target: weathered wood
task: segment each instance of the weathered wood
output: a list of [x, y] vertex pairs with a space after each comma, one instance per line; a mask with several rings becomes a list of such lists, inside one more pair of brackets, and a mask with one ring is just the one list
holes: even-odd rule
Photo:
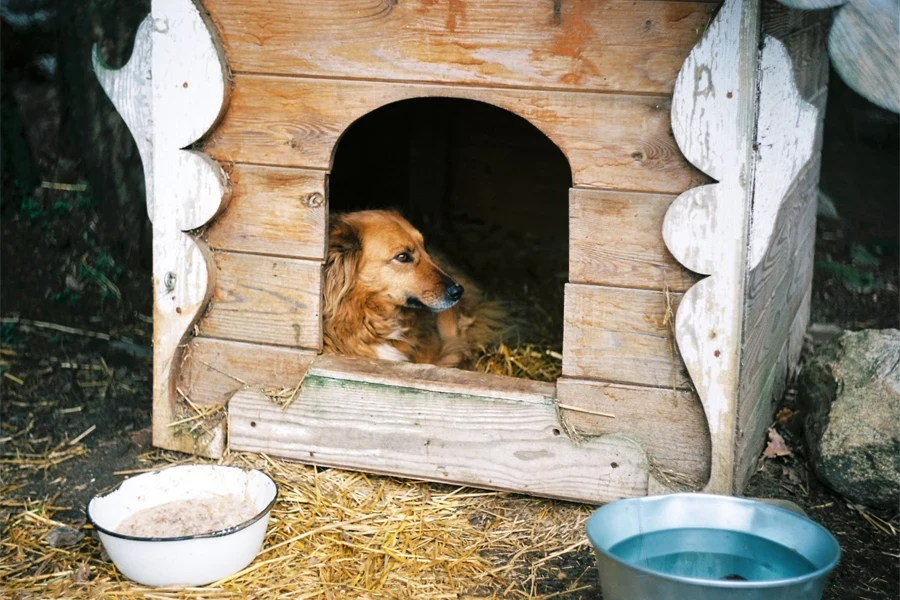
[[369, 2], [365, 1], [296, 0], [274, 4], [258, 1], [205, 0], [205, 7], [213, 14], [234, 71], [273, 74], [475, 84], [670, 94], [677, 71], [689, 51], [712, 17], [713, 4], [690, 2], [656, 2], [650, 11], [642, 3], [579, 1], [554, 3], [537, 0], [506, 0], [489, 2], [437, 3], [427, 0]]
[[[824, 47], [824, 21], [788, 35], [783, 42], [794, 68], [795, 80], [780, 84], [785, 89], [793, 82], [803, 97], [818, 105], [811, 133], [809, 124], [802, 135], [811, 140], [811, 158], [793, 179], [781, 199], [770, 198], [778, 208], [773, 230], [762, 258], [746, 273], [743, 337], [742, 342], [740, 396], [736, 425], [736, 450], [734, 472], [736, 489], [742, 489], [754, 472], [759, 454], [766, 442], [766, 430], [773, 422], [775, 409], [785, 387], [788, 375], [796, 366], [808, 317], [812, 276], [823, 114], [828, 62]], [[757, 187], [771, 180], [772, 170], [781, 169], [786, 155], [797, 161], [796, 153], [770, 152], [769, 160], [761, 160], [756, 169]], [[760, 110], [768, 103], [784, 109], [785, 99], [773, 100], [766, 92], [767, 88], [779, 85], [767, 80], [768, 71], [764, 70], [761, 85], [763, 89]], [[791, 129], [789, 120], [775, 129]], [[760, 128], [765, 125], [767, 116], [760, 115]]]
[[318, 171], [236, 164], [231, 171], [232, 196], [226, 211], [212, 223], [204, 236], [212, 249], [321, 260], [325, 258], [327, 209], [325, 191], [325, 172]]
[[439, 392], [499, 399], [528, 401], [537, 396], [552, 398], [555, 393], [555, 386], [551, 383], [438, 367], [433, 365], [357, 359], [332, 355], [323, 355], [316, 361], [315, 371], [319, 376], [336, 379], [348, 377], [357, 382], [378, 385], [394, 385], [411, 386], [418, 390]]
[[[829, 63], [827, 56], [828, 21], [824, 21], [779, 39], [783, 42], [791, 57], [797, 90], [803, 99], [815, 105], [814, 99], [827, 89], [829, 70]], [[824, 107], [824, 102], [821, 107], [815, 106], [821, 111]]]
[[747, 265], [750, 270], [758, 265], [768, 249], [775, 227], [775, 221], [789, 188], [813, 155], [819, 111], [800, 97], [794, 79], [791, 58], [785, 46], [773, 37], [766, 36], [760, 62], [760, 83], [756, 175], [761, 183], [754, 190], [748, 239], [749, 248]]
[[148, 15], [142, 20], [135, 37], [135, 42], [131, 58], [121, 69], [113, 70], [104, 62], [99, 46], [95, 45], [92, 52], [92, 63], [94, 71], [101, 86], [116, 108], [131, 133], [143, 164], [146, 195], [147, 212], [152, 221], [154, 210], [152, 147], [152, 115], [146, 104], [152, 96], [151, 75], [152, 47], [151, 42], [152, 16]]
[[315, 351], [262, 345], [226, 340], [195, 337], [188, 342], [184, 355], [184, 362], [179, 373], [179, 388], [197, 406], [220, 406], [226, 404], [236, 391], [245, 387], [258, 385], [273, 388], [295, 387], [302, 378], [313, 358], [317, 355]]
[[834, 68], [848, 86], [870, 101], [892, 112], [900, 113], [900, 27], [900, 4], [895, 0], [853, 0], [842, 7], [836, 16], [829, 35], [828, 48]]
[[778, 287], [798, 276], [797, 254], [802, 242], [814, 233], [818, 195], [819, 161], [808, 165], [789, 192], [779, 213], [770, 245], [762, 261], [752, 270], [748, 272], [745, 286], [745, 335], [764, 318], [768, 308], [782, 305], [787, 298], [777, 296]]
[[296, 399], [286, 410], [272, 403], [261, 392], [251, 389], [236, 392], [229, 405], [229, 433], [231, 450], [263, 452], [304, 462], [395, 475], [595, 503], [646, 494], [651, 480], [645, 454], [635, 441], [621, 436], [605, 436], [580, 443], [572, 442], [561, 429], [552, 398], [545, 394], [546, 387], [538, 384], [530, 394], [520, 382], [512, 399], [480, 384], [464, 386], [472, 393], [460, 389], [458, 372], [447, 376], [453, 381], [446, 391], [441, 390], [444, 369], [432, 369], [435, 381], [426, 382], [416, 372], [407, 377], [402, 372], [416, 365], [398, 365], [391, 376], [379, 373], [380, 364], [370, 365], [363, 376], [355, 377], [353, 365], [365, 361], [321, 357], [313, 361]]
[[749, 208], [753, 186], [753, 127], [756, 117], [760, 9], [758, 0], [727, 0], [682, 67], [675, 85], [672, 109], [673, 134], [688, 160], [719, 183], [690, 190], [677, 198], [667, 212], [662, 231], [667, 246], [679, 262], [697, 273], [710, 274], [686, 292], [679, 306], [675, 325], [677, 344], [705, 411], [711, 438], [710, 476], [705, 491], [730, 494], [734, 488], [734, 422], [738, 397], [738, 373], [743, 300], [743, 284]]
[[614, 382], [684, 389], [689, 387], [687, 375], [665, 320], [667, 308], [675, 312], [681, 299], [681, 294], [670, 293], [668, 306], [665, 292], [573, 284], [567, 284], [565, 291], [563, 359], [563, 375], [568, 377], [597, 379]]
[[203, 336], [317, 350], [321, 348], [321, 319], [320, 315], [322, 267], [320, 263], [302, 260], [254, 255], [220, 252], [215, 254], [217, 273], [215, 291], [208, 310], [198, 324], [198, 333]]
[[[744, 489], [755, 471], [758, 458], [766, 443], [766, 431], [773, 423], [775, 410], [786, 386], [788, 378], [797, 363], [803, 337], [808, 323], [811, 295], [810, 285], [790, 327], [789, 338], [766, 374], [766, 381], [752, 392], [759, 396], [753, 406], [753, 412], [747, 415], [746, 424], [738, 426], [735, 469], [736, 489]], [[752, 397], [742, 393], [742, 398]]]
[[670, 195], [604, 191], [574, 188], [570, 191], [569, 252], [569, 281], [573, 283], [585, 283], [634, 288], [683, 292], [696, 282], [697, 276], [683, 268], [671, 255], [665, 245], [660, 234], [665, 213], [674, 198]]
[[[741, 387], [742, 400], [738, 418], [741, 425], [746, 427], [747, 413], [754, 411], [754, 403], [760, 399], [759, 382], [771, 369], [774, 361], [791, 335], [791, 325], [794, 321], [812, 282], [814, 250], [814, 229], [797, 232], [797, 238], [790, 243], [794, 250], [790, 256], [785, 256], [778, 272], [781, 277], [769, 296], [760, 298], [761, 308], [754, 306], [754, 311], [747, 311], [748, 316], [756, 316], [756, 320], [746, 322], [742, 353], [741, 370], [744, 376]], [[809, 224], [809, 219], [802, 219], [804, 225]], [[813, 211], [807, 210], [806, 215]], [[815, 206], [814, 200], [810, 205]]]
[[[207, 155], [184, 150], [209, 131], [226, 108], [228, 100], [227, 69], [202, 14], [192, 2], [154, 2], [150, 23], [139, 30], [132, 59], [135, 65], [117, 73], [98, 68], [104, 88], [110, 91], [120, 113], [128, 115], [129, 126], [136, 139], [141, 140], [145, 172], [152, 181], [147, 186], [153, 226], [154, 335], [153, 388], [153, 443], [164, 448], [215, 455], [221, 451], [221, 445], [198, 447], [198, 441], [171, 428], [176, 402], [175, 378], [181, 357], [180, 346], [212, 293], [215, 277], [208, 249], [183, 231], [203, 226], [227, 205], [229, 192], [225, 175]], [[148, 66], [147, 53], [153, 78], [149, 89], [137, 79]], [[127, 98], [117, 91], [130, 85], [135, 91]]]
[[457, 86], [293, 78], [236, 74], [229, 112], [204, 147], [222, 162], [245, 162], [329, 170], [337, 139], [354, 120], [384, 105], [406, 99], [422, 97], [449, 97], [476, 100], [496, 105], [528, 120], [546, 134], [566, 155], [571, 165], [574, 185], [654, 192], [677, 193], [707, 180], [684, 162], [669, 133], [669, 99], [656, 96], [634, 96], [534, 90], [490, 89]]
[[[564, 377], [557, 382], [557, 398], [562, 416], [568, 427], [579, 434], [591, 436], [613, 434], [631, 435], [645, 450], [652, 465], [657, 469], [683, 476], [694, 482], [698, 489], [708, 480], [710, 461], [710, 438], [703, 409], [695, 395], [689, 391], [620, 385], [604, 382], [581, 380]], [[605, 413], [614, 417], [602, 416], [595, 413]], [[582, 410], [569, 410], [568, 405]]]
[[801, 31], [817, 24], [830, 22], [832, 11], [822, 10], [795, 10], [786, 6], [787, 2], [781, 2], [777, 0], [763, 0], [761, 15], [763, 33], [777, 38], [783, 41], [790, 35]]

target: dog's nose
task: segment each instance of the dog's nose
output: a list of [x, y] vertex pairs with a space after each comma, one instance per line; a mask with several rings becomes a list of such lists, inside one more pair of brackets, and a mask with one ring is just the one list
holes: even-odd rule
[[454, 284], [454, 285], [446, 289], [446, 294], [451, 300], [455, 301], [459, 300], [462, 296], [464, 291], [464, 287], [458, 284]]

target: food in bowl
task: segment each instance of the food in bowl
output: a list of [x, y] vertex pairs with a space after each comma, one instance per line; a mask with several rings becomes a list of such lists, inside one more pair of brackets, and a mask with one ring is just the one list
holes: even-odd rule
[[181, 465], [143, 474], [124, 481], [110, 491], [95, 496], [87, 506], [87, 517], [96, 530], [105, 549], [120, 572], [135, 582], [151, 586], [197, 586], [212, 583], [239, 571], [251, 563], [262, 546], [271, 510], [277, 496], [277, 484], [262, 471], [214, 465]]
[[193, 498], [173, 501], [139, 511], [125, 518], [116, 528], [116, 532], [133, 537], [156, 538], [198, 535], [231, 528], [251, 519], [257, 514], [257, 509], [251, 499], [232, 494], [207, 498]]

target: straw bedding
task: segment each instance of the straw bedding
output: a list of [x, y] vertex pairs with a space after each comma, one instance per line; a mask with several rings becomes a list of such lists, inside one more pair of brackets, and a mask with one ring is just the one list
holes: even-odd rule
[[[239, 598], [321, 598], [325, 599], [380, 598], [458, 599], [467, 598], [550, 598], [592, 588], [593, 572], [582, 565], [571, 572], [549, 567], [569, 553], [584, 552], [583, 526], [589, 507], [432, 484], [396, 480], [330, 469], [323, 470], [251, 454], [233, 454], [219, 462], [264, 470], [277, 481], [280, 491], [263, 549], [251, 565], [238, 574], [204, 588], [182, 589], [145, 588], [125, 580], [102, 555], [99, 543], [84, 524], [81, 530], [89, 534], [71, 547], [50, 547], [46, 536], [60, 524], [53, 516], [65, 507], [54, 506], [53, 500], [39, 503], [3, 501], [3, 508], [10, 513], [3, 528], [0, 574], [2, 597], [43, 599], [118, 598], [164, 599]], [[140, 458], [148, 467], [187, 461], [183, 455], [154, 451]]]
[[562, 364], [563, 310], [564, 285], [568, 277], [568, 241], [565, 235], [537, 235], [515, 231], [457, 215], [450, 225], [439, 230], [427, 231], [427, 240], [447, 256], [452, 257], [454, 264], [474, 279], [490, 298], [503, 301], [509, 311], [513, 332], [503, 344], [478, 350], [474, 369], [481, 372], [555, 383], [561, 373]]

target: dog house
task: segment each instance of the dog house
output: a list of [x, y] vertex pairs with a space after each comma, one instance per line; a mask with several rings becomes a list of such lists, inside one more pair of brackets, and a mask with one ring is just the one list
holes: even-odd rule
[[[821, 131], [828, 73], [823, 16], [756, 0], [711, 1], [515, 0], [492, 2], [409, 0], [256, 2], [252, 0], [154, 0], [151, 15], [140, 25], [131, 62], [116, 72], [95, 57], [96, 74], [136, 138], [145, 168], [148, 211], [153, 223], [154, 355], [153, 439], [155, 446], [210, 456], [231, 450], [255, 451], [317, 464], [592, 502], [683, 489], [739, 494], [752, 473], [786, 377], [798, 359], [809, 312]], [[565, 286], [562, 376], [553, 384], [434, 367], [321, 355], [321, 302], [332, 160], [342, 135], [354, 122], [386, 105], [416, 98], [457, 98], [489, 104], [524, 118], [557, 145], [569, 162], [568, 281]]]

